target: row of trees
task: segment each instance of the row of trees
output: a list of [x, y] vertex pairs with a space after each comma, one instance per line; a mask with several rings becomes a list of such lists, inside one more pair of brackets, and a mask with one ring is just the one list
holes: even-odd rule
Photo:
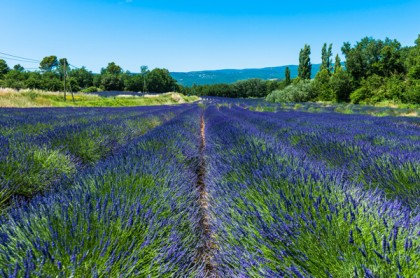
[[147, 66], [140, 67], [140, 73], [136, 74], [126, 71], [113, 62], [109, 63], [106, 68], [102, 68], [100, 74], [95, 74], [83, 67], [79, 68], [72, 67], [68, 62], [66, 58], [59, 59], [55, 56], [46, 56], [40, 63], [38, 71], [27, 71], [19, 64], [10, 69], [5, 60], [0, 59], [0, 87], [5, 87], [19, 89], [40, 89], [50, 91], [70, 91], [74, 92], [81, 91], [89, 92], [104, 91], [124, 91], [147, 92], [161, 93], [171, 91], [179, 91], [179, 87], [167, 69], [156, 68], [150, 71]]
[[[275, 90], [284, 89], [287, 85], [286, 80], [264, 80], [255, 78], [246, 80], [238, 81], [232, 84], [222, 84], [200, 85], [194, 85], [191, 87], [180, 87], [181, 93], [188, 95], [206, 96], [229, 97], [237, 98], [260, 97], [265, 97], [271, 92]], [[289, 72], [289, 83], [290, 81], [290, 70]]]
[[365, 37], [353, 46], [347, 42], [343, 44], [341, 50], [346, 59], [344, 68], [337, 53], [335, 60], [332, 64], [332, 43], [327, 47], [326, 42], [323, 46], [321, 56], [322, 63], [319, 71], [313, 80], [308, 82], [311, 77], [310, 46], [306, 44], [300, 52], [299, 61], [298, 78], [293, 81], [290, 88], [286, 88], [274, 92], [267, 97], [268, 101], [326, 101], [364, 103], [370, 104], [382, 101], [390, 101], [408, 103], [420, 103], [420, 34], [413, 47], [402, 47], [398, 41], [387, 38], [383, 40], [377, 40], [370, 37]]

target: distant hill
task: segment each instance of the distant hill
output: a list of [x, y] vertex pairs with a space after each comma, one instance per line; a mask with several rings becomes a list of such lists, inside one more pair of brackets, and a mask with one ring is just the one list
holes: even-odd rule
[[[291, 74], [291, 78], [297, 77], [298, 73], [298, 65], [289, 65], [287, 66], [271, 67], [256, 69], [233, 69], [211, 70], [200, 71], [184, 72], [171, 72], [171, 76], [178, 81], [178, 83], [184, 86], [191, 86], [194, 84], [199, 85], [223, 83], [233, 83], [237, 81], [253, 78], [258, 78], [266, 80], [273, 79], [284, 79], [285, 75], [285, 68], [289, 67]], [[320, 65], [315, 63], [312, 67], [312, 78], [318, 72]]]

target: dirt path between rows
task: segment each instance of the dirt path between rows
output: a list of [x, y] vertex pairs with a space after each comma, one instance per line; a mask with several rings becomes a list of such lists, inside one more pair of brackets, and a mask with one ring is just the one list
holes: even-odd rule
[[199, 192], [200, 220], [200, 228], [202, 232], [204, 241], [202, 246], [199, 251], [199, 258], [205, 265], [204, 273], [204, 277], [212, 277], [210, 278], [218, 277], [216, 269], [216, 264], [214, 261], [214, 252], [216, 246], [214, 240], [214, 234], [211, 229], [209, 205], [209, 194], [205, 182], [206, 168], [206, 164], [204, 154], [206, 141], [205, 138], [205, 124], [204, 117], [205, 116], [201, 115], [200, 122], [200, 134], [201, 140], [199, 149], [199, 153], [200, 157], [197, 175], [197, 187]]

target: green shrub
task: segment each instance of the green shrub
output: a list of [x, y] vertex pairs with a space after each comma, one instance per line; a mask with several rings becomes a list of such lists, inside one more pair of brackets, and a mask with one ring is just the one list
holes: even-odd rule
[[323, 69], [317, 73], [315, 78], [313, 82], [313, 87], [316, 92], [317, 98], [317, 100], [324, 101], [336, 101], [336, 98], [333, 90], [332, 89], [330, 81], [330, 74], [328, 70], [327, 69]]
[[[362, 86], [352, 93], [351, 92], [350, 98], [351, 102], [357, 104], [362, 103], [371, 104], [377, 102], [379, 102], [381, 98], [377, 96], [381, 94], [377, 92], [382, 88], [384, 82], [383, 78], [377, 75], [372, 75], [367, 78], [362, 80], [361, 85]], [[376, 93], [377, 97], [374, 97]]]
[[316, 95], [312, 82], [308, 80], [303, 80], [295, 84], [290, 85], [282, 90], [278, 90], [274, 91], [267, 96], [266, 100], [270, 102], [304, 102], [309, 101], [315, 99]]
[[401, 97], [403, 102], [405, 103], [409, 103], [420, 104], [420, 80], [413, 80], [407, 85], [407, 89], [406, 91]]
[[86, 88], [82, 90], [81, 91], [81, 92], [86, 93], [91, 93], [98, 92], [99, 90], [97, 87], [93, 86]]
[[350, 99], [350, 95], [353, 90], [353, 83], [351, 77], [347, 72], [347, 71], [340, 69], [331, 76], [330, 81], [331, 88], [333, 91], [335, 95], [335, 99], [339, 102], [348, 102]]

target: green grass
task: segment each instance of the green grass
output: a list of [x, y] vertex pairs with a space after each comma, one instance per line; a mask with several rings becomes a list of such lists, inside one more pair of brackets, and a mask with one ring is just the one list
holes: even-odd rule
[[198, 101], [200, 99], [195, 96], [187, 96], [177, 93], [167, 93], [156, 96], [130, 96], [104, 97], [94, 94], [75, 93], [74, 96], [75, 101], [73, 102], [71, 94], [67, 92], [66, 101], [64, 101], [64, 94], [61, 92], [49, 92], [30, 90], [17, 91], [8, 89], [0, 89], [0, 107], [114, 107], [137, 106], [166, 105], [186, 103]]

